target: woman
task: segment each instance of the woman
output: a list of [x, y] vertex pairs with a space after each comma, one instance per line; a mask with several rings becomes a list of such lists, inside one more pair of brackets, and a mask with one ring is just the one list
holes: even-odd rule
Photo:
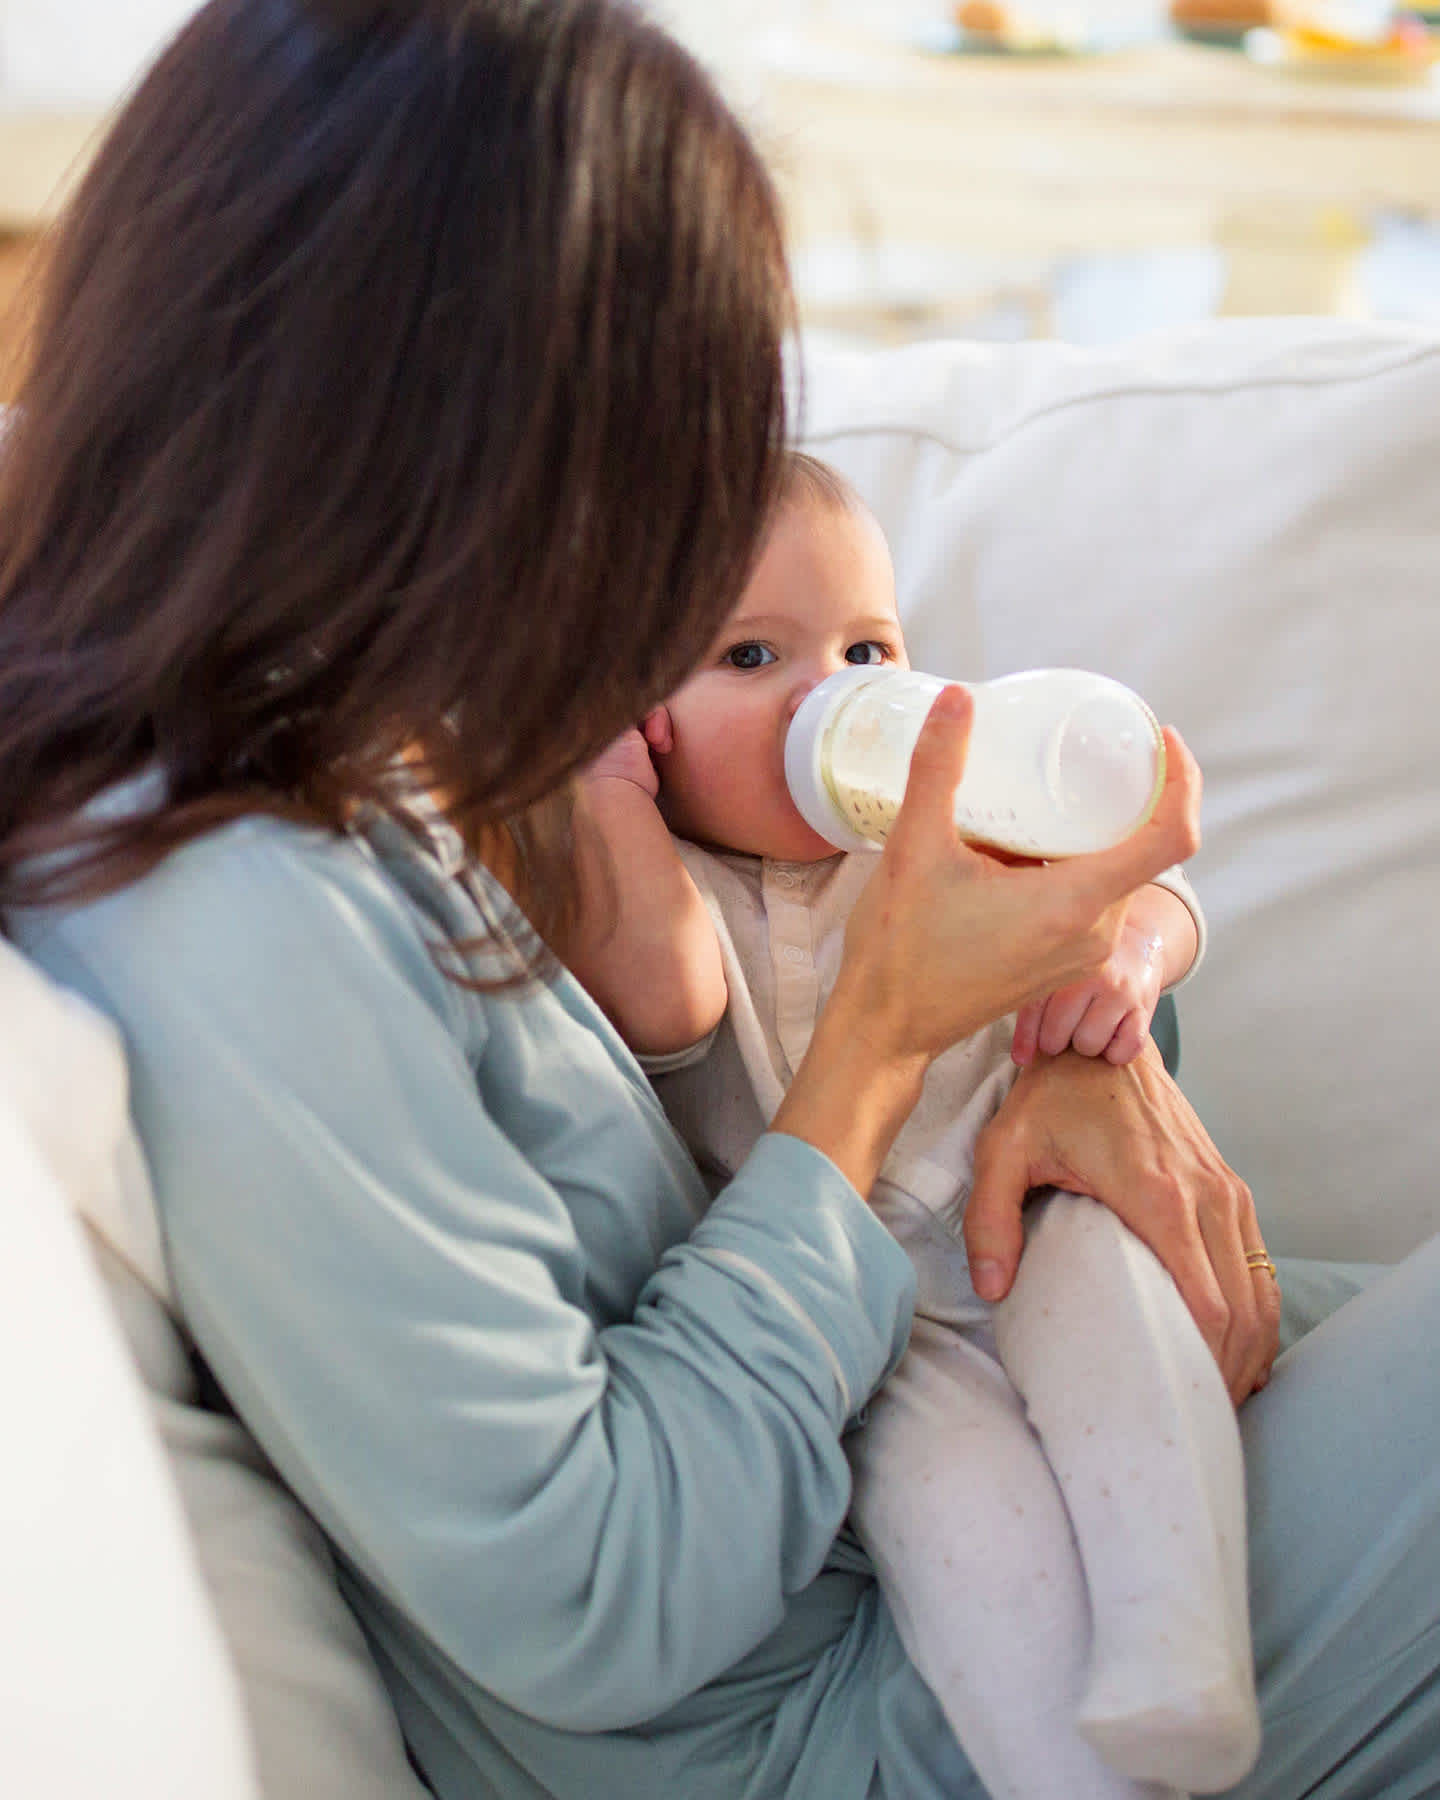
[[[774, 198], [744, 135], [685, 56], [613, 0], [212, 0], [122, 113], [58, 232], [0, 498], [0, 903], [29, 954], [121, 1022], [180, 1303], [216, 1379], [330, 1536], [424, 1774], [439, 1795], [937, 1798], [979, 1791], [845, 1537], [843, 1427], [900, 1354], [909, 1320], [908, 1267], [860, 1197], [939, 1048], [1103, 958], [1124, 895], [1193, 848], [1198, 782], [1182, 745], [1156, 821], [1119, 850], [1051, 870], [1002, 870], [957, 845], [947, 817], [969, 715], [956, 691], [932, 715], [868, 918], [784, 1108], [738, 1179], [711, 1201], [621, 1044], [553, 956], [567, 925], [569, 776], [686, 673], [738, 592], [770, 507], [784, 435], [780, 350], [787, 298]], [[1434, 1583], [1344, 1585], [1311, 1551], [1315, 1444], [1366, 1467], [1373, 1504], [1350, 1492], [1331, 1537], [1358, 1556], [1406, 1494], [1411, 1548], [1440, 1567], [1436, 1505], [1415, 1502], [1421, 1456], [1375, 1429], [1382, 1383], [1423, 1439], [1434, 1418], [1408, 1350], [1440, 1310], [1434, 1258], [1397, 1276], [1380, 1319], [1330, 1327], [1356, 1406], [1338, 1416], [1314, 1360], [1255, 1400], [1257, 1638], [1275, 1733], [1247, 1794], [1361, 1793], [1377, 1742], [1409, 1794], [1437, 1754]], [[1150, 1061], [1123, 1075], [1060, 1059], [1025, 1075], [986, 1143], [971, 1251], [1009, 1279], [1024, 1187], [1058, 1174], [1128, 1212], [1175, 1273], [1238, 1399], [1267, 1378], [1277, 1312], [1250, 1200]]]

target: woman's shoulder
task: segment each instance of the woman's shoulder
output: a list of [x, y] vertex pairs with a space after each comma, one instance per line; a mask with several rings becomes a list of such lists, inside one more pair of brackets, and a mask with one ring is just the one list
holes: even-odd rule
[[364, 832], [342, 833], [262, 815], [249, 815], [213, 829], [176, 850], [141, 879], [96, 898], [56, 906], [7, 922], [19, 947], [59, 979], [152, 1001], [179, 987], [219, 1004], [224, 997], [314, 981], [317, 962], [334, 970], [336, 978], [372, 985], [399, 977], [448, 1012], [453, 988], [437, 965], [435, 948], [461, 921], [445, 875], [418, 838], [408, 858], [398, 841], [378, 850]]

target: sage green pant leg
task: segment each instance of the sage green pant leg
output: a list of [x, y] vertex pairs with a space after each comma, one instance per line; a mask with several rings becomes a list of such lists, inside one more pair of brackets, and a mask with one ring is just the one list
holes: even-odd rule
[[1247, 1467], [1253, 1626], [1264, 1734], [1260, 1763], [1232, 1793], [1250, 1800], [1409, 1800], [1440, 1794], [1440, 1241], [1439, 1237], [1371, 1282], [1284, 1353], [1267, 1388], [1241, 1410]]

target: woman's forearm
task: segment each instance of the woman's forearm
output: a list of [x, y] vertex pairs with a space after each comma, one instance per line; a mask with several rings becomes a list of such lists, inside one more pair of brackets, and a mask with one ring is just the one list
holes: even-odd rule
[[919, 1099], [929, 1058], [917, 1055], [907, 1057], [884, 1054], [870, 1039], [864, 1017], [857, 1016], [838, 995], [821, 1015], [804, 1060], [772, 1122], [772, 1129], [802, 1139], [827, 1156], [862, 1194], [867, 1195], [894, 1138]]

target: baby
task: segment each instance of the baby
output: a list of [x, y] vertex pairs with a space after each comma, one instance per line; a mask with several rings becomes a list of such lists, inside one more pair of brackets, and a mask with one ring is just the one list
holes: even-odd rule
[[[1104, 971], [957, 1045], [937, 1061], [871, 1195], [871, 1206], [914, 1260], [919, 1289], [908, 1352], [849, 1440], [854, 1477], [853, 1522], [871, 1557], [908, 1654], [929, 1683], [989, 1793], [1033, 1800], [1102, 1800], [1229, 1787], [1253, 1762], [1259, 1735], [1249, 1644], [1242, 1474], [1236, 1420], [1219, 1373], [1167, 1273], [1106, 1207], [1061, 1193], [1027, 1207], [1027, 1244], [1014, 1289], [998, 1306], [976, 1296], [960, 1234], [976, 1139], [1026, 1059], [1067, 1048], [1123, 1063], [1140, 1051], [1160, 992], [1186, 976], [1203, 946], [1203, 923], [1188, 882], [1177, 872], [1132, 898], [1119, 947]], [[846, 920], [877, 858], [837, 854], [796, 812], [782, 775], [785, 731], [804, 694], [846, 662], [907, 667], [890, 558], [879, 524], [833, 470], [796, 453], [774, 523], [738, 608], [696, 674], [586, 773], [577, 821], [583, 917], [569, 961], [649, 1069], [673, 1122], [717, 1184], [733, 1174], [774, 1114], [838, 972]]]

